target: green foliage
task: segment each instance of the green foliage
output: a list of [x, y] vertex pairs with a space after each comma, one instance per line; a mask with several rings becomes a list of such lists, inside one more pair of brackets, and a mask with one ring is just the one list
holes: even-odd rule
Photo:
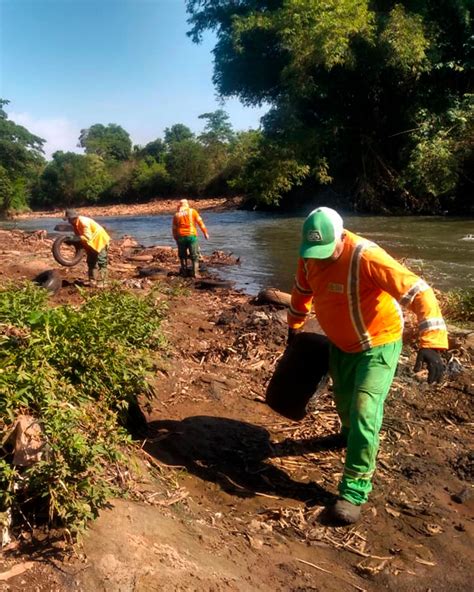
[[11, 171], [21, 172], [31, 163], [42, 159], [43, 147], [45, 140], [31, 133], [24, 127], [9, 120], [7, 115], [3, 107], [9, 104], [9, 100], [0, 99], [0, 164]]
[[181, 123], [177, 123], [169, 128], [165, 128], [164, 133], [165, 138], [164, 140], [169, 149], [174, 143], [175, 143], [193, 139], [194, 135], [188, 127]]
[[8, 172], [6, 168], [0, 165], [0, 208], [5, 209], [9, 208], [12, 200], [13, 192], [13, 188], [12, 181]]
[[[441, 211], [472, 213], [474, 150], [472, 95], [472, 73], [473, 67], [472, 0], [186, 0], [191, 38], [198, 43], [209, 29], [215, 34], [213, 81], [221, 98], [237, 97], [246, 105], [269, 105], [269, 111], [262, 119], [262, 129], [247, 136], [234, 132], [223, 109], [201, 114], [205, 129], [197, 136], [182, 122], [166, 128], [164, 136], [132, 151], [128, 133], [116, 124], [96, 124], [82, 131], [78, 143], [95, 162], [68, 157], [48, 166], [35, 193], [35, 204], [62, 205], [110, 200], [139, 201], [169, 192], [203, 195], [242, 192], [265, 204], [277, 204], [310, 195], [330, 182], [338, 204], [361, 211], [435, 213]], [[26, 207], [34, 184], [42, 141], [8, 120], [0, 106], [0, 209]], [[26, 158], [31, 177], [22, 169]]]
[[431, 114], [425, 110], [420, 110], [417, 119], [420, 125], [411, 136], [412, 145], [407, 172], [407, 179], [420, 194], [427, 194], [434, 198], [438, 198], [444, 195], [453, 195], [459, 182], [460, 176], [468, 175], [474, 159], [474, 95], [468, 94], [460, 101], [454, 101], [452, 106], [440, 115]]
[[[472, 62], [471, 3], [467, 0], [440, 0], [387, 2], [383, 0], [289, 0], [187, 0], [191, 38], [198, 43], [206, 30], [213, 30], [217, 39], [214, 51], [214, 82], [221, 97], [237, 97], [250, 106], [270, 103], [270, 112], [264, 119], [263, 132], [269, 143], [279, 143], [279, 150], [293, 155], [283, 182], [271, 180], [264, 153], [260, 158], [263, 168], [259, 180], [255, 161], [254, 177], [263, 200], [280, 200], [283, 194], [303, 180], [309, 189], [317, 182], [333, 182], [335, 191], [348, 196], [348, 207], [357, 200], [357, 208], [387, 211], [404, 208], [436, 211], [440, 204], [438, 198], [426, 199], [427, 180], [432, 169], [442, 178], [442, 195], [453, 194], [458, 200], [472, 195], [472, 178], [466, 173], [466, 152], [472, 151], [473, 134], [466, 141], [471, 148], [453, 149], [450, 127], [431, 123], [446, 120], [454, 102], [461, 102], [471, 88]], [[430, 139], [414, 143], [412, 132], [420, 127], [420, 113], [432, 129]]]
[[179, 123], [165, 129], [165, 139], [157, 138], [143, 147], [134, 145], [133, 154], [130, 149], [131, 143], [128, 133], [119, 126], [96, 124], [80, 132], [79, 145], [85, 148], [86, 154], [57, 151], [45, 167], [36, 159], [30, 166], [31, 180], [25, 176], [15, 177], [9, 168], [0, 164], [0, 208], [18, 210], [27, 208], [29, 204], [38, 207], [50, 206], [63, 207], [84, 205], [105, 202], [138, 202], [173, 193], [196, 195], [222, 195], [235, 191], [239, 183], [232, 183], [242, 172], [242, 168], [248, 159], [247, 149], [254, 152], [246, 138], [251, 137], [253, 132], [235, 134], [225, 111], [219, 109], [199, 116], [205, 122], [203, 132], [197, 138], [186, 125]]
[[164, 195], [170, 190], [171, 182], [170, 177], [164, 163], [157, 162], [149, 156], [149, 160], [142, 160], [137, 163], [132, 173], [130, 186], [134, 195], [142, 199], [148, 199], [160, 195]]
[[44, 140], [31, 133], [25, 128], [9, 120], [3, 108], [10, 102], [0, 98], [0, 214], [13, 210], [19, 210], [26, 209], [28, 204], [28, 193], [35, 180], [38, 166], [42, 166], [43, 160], [42, 156]]
[[289, 55], [289, 62], [284, 71], [284, 75], [294, 79], [299, 79], [309, 66], [320, 65], [329, 70], [337, 65], [352, 64], [354, 59], [350, 42], [357, 36], [363, 36], [370, 40], [374, 31], [374, 18], [366, 0], [326, 0], [317, 2], [313, 0], [287, 0], [272, 10], [252, 11], [244, 16], [235, 16], [232, 22], [232, 34], [237, 51], [243, 49], [240, 42], [243, 33], [250, 31], [270, 29], [276, 33], [282, 46], [286, 49]]
[[466, 326], [472, 326], [474, 323], [474, 289], [459, 289], [450, 291], [443, 295], [441, 305], [444, 317], [448, 320]]
[[397, 3], [390, 13], [386, 24], [380, 35], [380, 42], [387, 47], [387, 64], [407, 74], [416, 74], [428, 69], [429, 63], [428, 64], [427, 51], [431, 44], [426, 36], [425, 29], [421, 15], [408, 13], [403, 5]]
[[166, 151], [166, 144], [161, 138], [157, 138], [151, 142], [147, 143], [144, 148], [140, 149], [138, 152], [140, 157], [149, 157], [153, 158], [157, 162], [162, 162]]
[[104, 197], [109, 201], [114, 201], [119, 203], [123, 202], [127, 202], [137, 198], [132, 189], [132, 183], [135, 172], [139, 162], [140, 161], [135, 158], [125, 161], [110, 163], [109, 164], [108, 168], [112, 181], [109, 187], [105, 190]]
[[49, 309], [45, 291], [28, 284], [21, 289], [5, 288], [0, 292], [0, 424], [3, 433], [7, 433], [20, 413], [30, 416], [41, 424], [45, 445], [41, 460], [29, 467], [13, 467], [10, 453], [4, 442], [0, 452], [0, 504], [24, 515], [46, 517], [51, 524], [60, 523], [72, 531], [80, 530], [89, 518], [94, 517], [110, 496], [119, 494], [118, 466], [125, 463], [123, 448], [130, 440], [122, 426], [128, 406], [140, 394], [151, 394], [147, 378], [151, 367], [150, 350], [157, 350], [164, 344], [159, 329], [163, 311], [155, 305], [153, 294], [142, 299], [116, 289], [87, 297], [83, 306], [77, 309], [67, 306]]
[[45, 168], [41, 176], [37, 193], [35, 197], [35, 202], [67, 205], [89, 203], [95, 203], [99, 201], [103, 193], [111, 183], [111, 179], [103, 158], [95, 154], [89, 154], [83, 155], [70, 152], [63, 152], [59, 151], [53, 154], [53, 159]]
[[260, 151], [261, 132], [256, 130], [249, 130], [235, 133], [230, 144], [227, 149], [227, 157], [225, 165], [220, 174], [222, 178], [229, 188], [240, 193], [247, 193], [246, 174], [246, 167], [249, 166], [250, 160], [255, 158]]
[[211, 146], [217, 144], [225, 144], [232, 141], [234, 135], [232, 127], [229, 121], [229, 117], [227, 113], [221, 109], [211, 112], [199, 115], [199, 119], [205, 119], [207, 122], [202, 133], [199, 137], [200, 141], [206, 146]]
[[131, 154], [132, 143], [129, 134], [119, 125], [110, 123], [106, 127], [102, 124], [94, 124], [89, 128], [81, 130], [79, 138], [78, 146], [84, 148], [87, 154], [95, 154], [105, 159], [111, 159], [120, 161], [128, 159]]
[[206, 155], [205, 148], [197, 141], [193, 139], [172, 142], [166, 160], [167, 169], [175, 185], [176, 190], [180, 190], [186, 193], [201, 193], [205, 187], [210, 177], [210, 164]]
[[233, 186], [242, 190], [248, 195], [265, 204], [278, 204], [282, 196], [294, 187], [300, 185], [310, 172], [309, 166], [298, 162], [291, 150], [279, 144], [262, 141], [259, 146], [259, 150], [249, 157], [241, 173], [235, 180], [231, 182]]

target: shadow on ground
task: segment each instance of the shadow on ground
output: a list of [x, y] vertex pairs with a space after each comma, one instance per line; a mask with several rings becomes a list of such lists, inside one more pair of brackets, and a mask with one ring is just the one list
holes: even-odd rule
[[149, 436], [145, 448], [147, 452], [162, 462], [172, 466], [180, 465], [201, 479], [219, 484], [222, 489], [228, 493], [241, 497], [253, 497], [256, 492], [303, 501], [310, 505], [317, 504], [327, 504], [334, 500], [334, 495], [314, 482], [303, 483], [292, 480], [286, 473], [265, 460], [269, 458], [288, 454], [288, 447], [271, 443], [268, 431], [261, 427], [232, 419], [207, 416], [192, 416], [181, 421], [171, 420], [154, 421], [149, 424]]

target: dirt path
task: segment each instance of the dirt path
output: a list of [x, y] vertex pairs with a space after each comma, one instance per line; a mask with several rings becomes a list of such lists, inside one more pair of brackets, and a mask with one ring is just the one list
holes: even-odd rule
[[[436, 387], [428, 387], [420, 376], [413, 376], [414, 350], [407, 344], [387, 406], [374, 491], [359, 524], [350, 528], [333, 528], [324, 522], [324, 507], [334, 499], [345, 453], [330, 440], [339, 427], [329, 388], [319, 398], [313, 412], [300, 423], [289, 422], [273, 413], [263, 402], [265, 386], [284, 347], [286, 332], [284, 308], [253, 304], [247, 296], [228, 290], [196, 290], [192, 283], [164, 273], [160, 277], [172, 288], [169, 294], [169, 310], [164, 329], [170, 344], [170, 358], [156, 367], [155, 398], [147, 413], [149, 432], [142, 442], [145, 472], [136, 487], [137, 499], [117, 500], [96, 521], [71, 556], [63, 542], [41, 544], [36, 534], [29, 555], [12, 548], [0, 557], [0, 573], [33, 560], [27, 571], [0, 584], [0, 590], [143, 592], [160, 591], [253, 591], [330, 592], [394, 590], [447, 591], [469, 590], [473, 567], [474, 503], [472, 495], [473, 473], [473, 335], [459, 333], [452, 338], [452, 353], [464, 369]], [[4, 278], [30, 277], [51, 263], [49, 239], [17, 233], [0, 234]], [[146, 290], [154, 281], [138, 274], [136, 257], [153, 256], [147, 263], [172, 271], [176, 266], [175, 252], [157, 249], [139, 252], [126, 241], [113, 246], [111, 276], [133, 290]], [[76, 285], [82, 270], [74, 268], [64, 272], [64, 286], [51, 302], [70, 302], [77, 298]], [[223, 262], [223, 255], [215, 255], [215, 262]]]

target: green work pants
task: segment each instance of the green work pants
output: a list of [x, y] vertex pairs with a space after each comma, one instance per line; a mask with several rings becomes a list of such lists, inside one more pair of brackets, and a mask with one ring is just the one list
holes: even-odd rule
[[384, 403], [393, 380], [402, 346], [402, 340], [376, 347], [358, 353], [346, 353], [332, 345], [330, 349], [330, 371], [333, 381], [333, 387], [336, 406], [342, 425], [342, 431], [347, 437], [347, 451], [343, 476], [339, 485], [339, 492], [341, 497], [356, 505], [365, 504], [372, 489], [371, 479], [375, 470], [379, 441], [379, 434], [383, 418]]
[[184, 260], [190, 258], [193, 262], [198, 260], [199, 255], [198, 246], [198, 241], [196, 236], [186, 236], [184, 237], [180, 237], [177, 239], [178, 253], [180, 260]]
[[107, 269], [108, 261], [108, 245], [99, 252], [95, 251], [92, 249], [87, 249], [87, 258], [86, 258], [88, 270], [88, 275], [89, 279], [95, 279], [95, 272], [97, 268], [100, 270], [103, 275], [105, 275]]

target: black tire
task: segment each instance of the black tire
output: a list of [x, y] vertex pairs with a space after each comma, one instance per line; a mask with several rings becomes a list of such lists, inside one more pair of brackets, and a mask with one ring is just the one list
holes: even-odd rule
[[329, 341], [325, 336], [314, 333], [297, 333], [282, 356], [268, 385], [266, 393], [266, 402], [273, 410], [287, 418], [297, 421], [303, 419], [306, 415], [308, 403], [316, 392], [320, 383], [324, 380], [328, 372], [329, 364]]
[[73, 228], [71, 224], [67, 223], [61, 223], [63, 224], [58, 224], [54, 227], [54, 231], [61, 232], [73, 232]]
[[57, 270], [47, 270], [41, 273], [35, 277], [33, 281], [41, 287], [49, 291], [54, 294], [62, 287], [62, 279]]
[[138, 275], [141, 277], [152, 277], [158, 275], [165, 275], [168, 273], [165, 269], [157, 267], [157, 268], [148, 267], [146, 268], [139, 268], [138, 271]]
[[222, 280], [204, 279], [197, 279], [195, 283], [195, 287], [199, 289], [205, 289], [212, 290], [220, 288], [221, 289], [230, 289], [233, 285], [231, 281]]
[[76, 265], [81, 261], [85, 254], [85, 250], [80, 243], [74, 244], [73, 245], [75, 249], [75, 253], [73, 257], [69, 259], [64, 257], [61, 252], [62, 244], [72, 244], [68, 241], [71, 241], [71, 237], [67, 235], [61, 235], [55, 239], [52, 247], [52, 251], [54, 259], [60, 264], [67, 267], [72, 267]]

